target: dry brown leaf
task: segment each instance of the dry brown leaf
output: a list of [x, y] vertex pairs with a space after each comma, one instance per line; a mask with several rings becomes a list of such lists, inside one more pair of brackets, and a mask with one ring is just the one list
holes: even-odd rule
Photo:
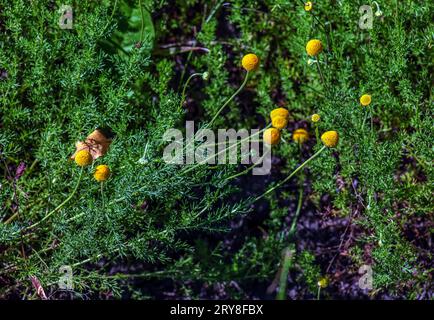
[[39, 280], [36, 276], [30, 276], [30, 281], [31, 279], [32, 284], [36, 290], [37, 295], [43, 300], [47, 300], [48, 299], [45, 293], [44, 289], [41, 284]]
[[93, 160], [95, 160], [100, 157], [106, 154], [112, 141], [112, 140], [105, 136], [102, 130], [96, 129], [87, 137], [85, 141], [78, 141], [75, 146], [76, 146], [76, 151], [71, 157], [71, 159], [75, 159], [75, 155], [82, 150], [87, 150], [91, 153]]

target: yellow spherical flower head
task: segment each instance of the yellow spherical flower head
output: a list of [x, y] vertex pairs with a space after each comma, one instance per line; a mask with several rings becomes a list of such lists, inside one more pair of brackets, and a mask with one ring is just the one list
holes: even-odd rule
[[266, 144], [273, 145], [279, 143], [281, 135], [279, 130], [275, 128], [270, 128], [266, 130], [265, 131], [263, 135], [263, 139]]
[[99, 182], [105, 181], [109, 178], [110, 174], [110, 170], [108, 166], [106, 165], [100, 165], [96, 167], [96, 170], [94, 174], [94, 178]]
[[327, 277], [324, 277], [320, 278], [317, 284], [318, 284], [318, 287], [322, 288], [326, 288], [329, 284], [329, 279]]
[[321, 119], [319, 114], [313, 114], [311, 117], [311, 121], [315, 123], [319, 122], [320, 120]]
[[309, 1], [305, 3], [304, 6], [305, 11], [311, 11], [313, 7], [313, 5], [311, 1]]
[[88, 150], [84, 149], [76, 153], [75, 157], [74, 159], [77, 165], [83, 167], [91, 164], [93, 160], [91, 153]]
[[321, 139], [324, 145], [330, 148], [333, 148], [337, 146], [339, 140], [339, 136], [337, 132], [335, 131], [328, 131], [324, 133], [323, 133], [321, 137]]
[[259, 58], [254, 54], [251, 53], [246, 55], [242, 58], [242, 65], [247, 71], [251, 71], [256, 70], [259, 66], [259, 62], [260, 64]]
[[320, 40], [316, 39], [313, 39], [309, 41], [308, 42], [306, 46], [306, 51], [309, 56], [316, 56], [323, 51], [323, 46]]
[[288, 123], [288, 119], [284, 117], [280, 116], [274, 116], [276, 117], [272, 118], [272, 126], [275, 128], [280, 130], [286, 127]]
[[360, 97], [360, 102], [362, 105], [363, 106], [368, 106], [371, 102], [371, 95], [365, 94]]
[[293, 140], [298, 143], [301, 144], [302, 144], [308, 140], [309, 138], [309, 133], [304, 129], [298, 129], [293, 132]]
[[282, 117], [288, 119], [289, 117], [289, 111], [287, 109], [283, 108], [277, 108], [273, 110], [272, 110], [270, 114], [270, 118], [272, 119], [276, 117]]

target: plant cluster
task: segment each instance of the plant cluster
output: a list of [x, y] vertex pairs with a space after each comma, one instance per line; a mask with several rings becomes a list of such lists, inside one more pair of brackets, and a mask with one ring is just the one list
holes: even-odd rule
[[[207, 298], [306, 298], [381, 297], [432, 298], [432, 233], [434, 229], [432, 197], [432, 59], [428, 56], [433, 44], [432, 2], [414, 5], [412, 1], [386, 0], [375, 16], [373, 29], [359, 29], [359, 2], [262, 0], [164, 1], [159, 0], [73, 1], [73, 29], [63, 29], [58, 26], [62, 1], [0, 0], [0, 169], [0, 298], [162, 298], [162, 289], [173, 290], [178, 297]], [[169, 128], [183, 128], [185, 120], [196, 120], [208, 128], [261, 128], [263, 143], [270, 145], [274, 159], [270, 176], [250, 176], [252, 166], [195, 164], [187, 167], [163, 162], [162, 154], [167, 142], [161, 138]], [[73, 271], [73, 290], [59, 290], [59, 269], [69, 265]], [[373, 289], [358, 288], [359, 268], [364, 265], [372, 267]], [[43, 287], [43, 296], [35, 283]]]

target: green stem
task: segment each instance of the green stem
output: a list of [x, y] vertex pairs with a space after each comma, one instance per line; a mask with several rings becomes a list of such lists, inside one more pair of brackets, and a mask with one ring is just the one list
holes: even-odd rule
[[326, 86], [324, 77], [321, 69], [320, 64], [319, 58], [318, 58], [316, 63], [317, 65], [318, 71], [322, 82], [324, 86]]
[[254, 199], [253, 202], [257, 201], [281, 186], [287, 182], [289, 180], [298, 172], [310, 162], [321, 154], [327, 147], [323, 146], [321, 149], [308, 159], [302, 164], [297, 168], [288, 176], [282, 181], [273, 187], [272, 187], [265, 192], [261, 195]]
[[144, 29], [144, 14], [143, 9], [142, 2], [143, 1], [139, 0], [139, 4], [141, 16], [141, 26], [140, 39], [140, 43], [144, 42], [143, 41]]
[[83, 172], [84, 171], [84, 167], [81, 167], [81, 168], [78, 180], [76, 185], [72, 192], [62, 203], [49, 213], [43, 218], [39, 221], [28, 227], [24, 229], [24, 231], [28, 231], [28, 230], [32, 229], [40, 224], [46, 220], [51, 216], [62, 208], [67, 202], [71, 200], [72, 196], [73, 197], [77, 190], [81, 181]]
[[113, 18], [117, 5], [118, 0], [115, 0], [115, 3], [111, 14], [109, 19], [106, 24], [102, 30], [103, 30], [103, 32], [106, 30], [110, 23]]
[[36, 159], [32, 162], [32, 163], [29, 169], [30, 170], [28, 170], [25, 172], [27, 176], [31, 173], [38, 162], [40, 160]]
[[[248, 71], [242, 84], [238, 89], [224, 104], [218, 111], [210, 122], [203, 127], [202, 129], [206, 129], [212, 125], [212, 124], [228, 103], [243, 89], [247, 82], [249, 73]], [[184, 145], [183, 152], [187, 150], [187, 149], [191, 144], [192, 142], [194, 145], [194, 139], [191, 140], [193, 141], [189, 141], [185, 146]], [[194, 73], [187, 81], [185, 86], [183, 90], [182, 97], [184, 97], [185, 93], [185, 89], [191, 77], [195, 75]], [[181, 98], [181, 105], [182, 107], [183, 99], [185, 98]]]
[[85, 213], [82, 213], [78, 214], [66, 220], [66, 222], [70, 222], [75, 220], [85, 215]]
[[[328, 49], [327, 49], [330, 53], [331, 49], [329, 35], [329, 34], [326, 29], [325, 24], [324, 25], [312, 11], [311, 14], [315, 21], [320, 25], [324, 32], [326, 36], [326, 40]], [[302, 0], [301, 1], [301, 3], [305, 4], [306, 3]]]
[[364, 112], [364, 116], [362, 124], [362, 130], [364, 130], [365, 125], [368, 115], [368, 113], [365, 109]]
[[[281, 272], [280, 277], [279, 286], [279, 290], [276, 299], [279, 300], [284, 300], [286, 297], [287, 277], [290, 268], [292, 264], [292, 256], [295, 250], [294, 251], [293, 245], [289, 245], [284, 252], [284, 258]], [[303, 194], [303, 190], [304, 189], [300, 188], [299, 193], [299, 198], [297, 207], [295, 215], [290, 228], [288, 235], [290, 239], [295, 233], [298, 218], [301, 211]]]
[[245, 78], [243, 82], [236, 92], [223, 104], [217, 112], [212, 119], [205, 127], [207, 127], [211, 126], [219, 115], [223, 110], [241, 91], [245, 86], [247, 82], [249, 76], [249, 72], [247, 72]]
[[295, 231], [297, 223], [298, 218], [300, 214], [303, 201], [302, 202], [303, 196], [303, 189], [301, 185], [299, 192], [299, 198], [297, 207], [295, 215], [290, 228], [289, 233], [289, 237], [292, 237], [295, 233]]
[[376, 5], [377, 11], [381, 11], [378, 3], [376, 2], [378, 1], [374, 1], [372, 2]]
[[88, 262], [90, 262], [99, 258], [103, 256], [102, 254], [99, 254], [94, 257], [90, 258], [88, 258], [86, 259], [71, 265], [72, 268], [79, 266]]
[[186, 71], [193, 52], [192, 50], [188, 53], [187, 57], [186, 62], [182, 71], [180, 79], [177, 90], [177, 92], [179, 92], [181, 85], [185, 76], [185, 73]]
[[8, 224], [12, 222], [18, 215], [18, 211], [16, 212], [4, 222], [4, 224]]
[[182, 108], [182, 107], [184, 103], [186, 95], [185, 97], [185, 95], [186, 89], [188, 85], [192, 78], [196, 76], [203, 75], [202, 73], [193, 73], [187, 80], [185, 84], [184, 85], [182, 92], [181, 99], [180, 107]]
[[282, 267], [279, 280], [279, 289], [276, 298], [278, 300], [285, 300], [286, 298], [287, 279], [289, 270], [292, 264], [293, 249], [289, 246], [284, 249]]
[[317, 296], [317, 300], [320, 300], [320, 296], [321, 288], [322, 287], [318, 286]]
[[206, 18], [205, 23], [205, 24], [209, 22], [220, 7], [223, 3], [225, 1], [221, 0], [214, 8], [211, 12], [209, 16]]
[[181, 174], [185, 174], [193, 170], [199, 166], [205, 163], [209, 160], [213, 158], [215, 158], [222, 153], [225, 152], [234, 147], [236, 147], [243, 142], [257, 135], [258, 135], [264, 131], [269, 127], [267, 125], [267, 127], [243, 139], [240, 139], [237, 143], [233, 144], [226, 148], [213, 155], [212, 155], [204, 160], [203, 163], [197, 163], [191, 167], [188, 168], [188, 169], [181, 171]]
[[102, 180], [101, 185], [101, 190], [102, 204], [102, 208], [104, 211], [104, 203], [105, 205], [104, 200], [104, 183]]
[[250, 166], [246, 169], [243, 171], [233, 175], [225, 179], [227, 181], [237, 177], [243, 175], [247, 173], [260, 163], [265, 156], [269, 153], [269, 149], [257, 162]]

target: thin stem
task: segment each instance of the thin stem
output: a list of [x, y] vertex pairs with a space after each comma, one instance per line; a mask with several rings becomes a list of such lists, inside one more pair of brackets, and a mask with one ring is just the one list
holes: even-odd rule
[[278, 300], [285, 300], [286, 298], [287, 279], [289, 270], [292, 264], [293, 249], [289, 246], [284, 249], [284, 250], [282, 266], [279, 281], [279, 289], [276, 298]]
[[314, 13], [311, 13], [311, 14], [313, 17], [323, 29], [325, 33], [327, 33], [326, 30], [325, 26], [318, 18]]
[[317, 124], [315, 124], [315, 132], [317, 144], [320, 142], [319, 135], [319, 129]]
[[[186, 169], [181, 171], [181, 174], [185, 174], [193, 170], [199, 166], [205, 163], [212, 158], [217, 156], [222, 153], [228, 151], [229, 149], [237, 146], [246, 140], [255, 136], [261, 133], [271, 126], [271, 124], [268, 125], [263, 129], [243, 139], [232, 145], [231, 145], [223, 150], [222, 150], [216, 154], [211, 156], [204, 160], [200, 163], [196, 163], [196, 164]], [[108, 204], [110, 205], [120, 202], [126, 199], [126, 197], [124, 196], [113, 200]], [[142, 187], [137, 190], [134, 194], [138, 193], [144, 189], [144, 187]], [[214, 145], [217, 145], [221, 143], [218, 143]]]
[[85, 213], [82, 213], [78, 214], [66, 220], [66, 222], [70, 222], [75, 220], [85, 215]]
[[[328, 45], [328, 50], [330, 54], [332, 50], [333, 47], [334, 49], [334, 41], [333, 36], [331, 23], [329, 23], [329, 34], [326, 33], [326, 40], [331, 42]], [[326, 54], [326, 58], [327, 60], [327, 56]], [[330, 38], [330, 39], [328, 38], [329, 36]]]
[[365, 109], [364, 112], [364, 116], [362, 124], [362, 129], [364, 129], [366, 121], [368, 116], [368, 113]]
[[320, 64], [319, 58], [318, 57], [316, 64], [317, 64], [317, 68], [322, 82], [324, 86], [326, 86], [324, 77], [321, 69]]
[[270, 193], [284, 184], [289, 180], [298, 172], [310, 162], [321, 154], [321, 152], [325, 150], [327, 146], [323, 146], [321, 149], [308, 159], [302, 164], [297, 168], [288, 176], [282, 181], [273, 187], [272, 187], [265, 192], [261, 195], [254, 199], [253, 202], [255, 202]]
[[139, 0], [139, 4], [141, 16], [141, 26], [140, 39], [140, 43], [144, 42], [143, 41], [144, 29], [144, 14], [143, 9], [142, 2], [143, 1]]
[[102, 30], [104, 30], [101, 32], [104, 32], [106, 30], [110, 23], [114, 15], [117, 5], [118, 0], [115, 0], [115, 3], [111, 14], [109, 19], [106, 24]]
[[4, 224], [8, 224], [12, 222], [18, 215], [18, 211], [15, 212], [15, 213], [4, 222]]
[[269, 127], [267, 125], [267, 127], [243, 139], [240, 139], [237, 143], [233, 144], [226, 148], [222, 150], [217, 153], [212, 155], [204, 160], [200, 163], [197, 163], [193, 166], [181, 172], [182, 175], [191, 171], [197, 167], [205, 163], [209, 160], [216, 157], [222, 153], [225, 152], [234, 147], [236, 147], [243, 142], [263, 132], [264, 131]]
[[209, 16], [206, 18], [205, 23], [205, 24], [209, 22], [220, 7], [223, 3], [225, 1], [221, 0], [214, 8], [211, 12]]
[[[228, 144], [228, 141], [219, 141], [221, 142], [206, 144], [201, 144], [198, 146], [205, 147], [216, 147], [216, 146]], [[264, 141], [260, 139], [258, 140], [250, 140], [250, 142], [259, 142]], [[248, 136], [251, 138], [257, 134], [255, 134]], [[229, 146], [229, 148], [231, 147], [233, 146]]]
[[298, 203], [295, 215], [290, 228], [289, 232], [289, 236], [292, 237], [295, 233], [295, 231], [297, 223], [298, 218], [300, 214], [303, 201], [303, 190], [300, 186]]
[[[294, 252], [294, 248], [290, 245], [285, 248], [284, 254], [284, 258], [281, 272], [280, 277], [279, 286], [279, 290], [276, 299], [279, 300], [283, 300], [286, 298], [287, 276], [290, 268], [292, 264], [292, 256]], [[295, 230], [297, 223], [298, 218], [301, 211], [302, 204], [303, 192], [302, 188], [300, 188], [299, 193], [299, 198], [297, 207], [296, 212], [289, 231], [289, 235], [290, 239], [295, 233]]]
[[91, 261], [99, 258], [102, 257], [102, 254], [99, 254], [94, 257], [90, 258], [88, 258], [86, 259], [71, 265], [72, 268], [79, 266], [88, 262], [92, 262]]
[[202, 73], [194, 73], [189, 77], [184, 85], [182, 92], [181, 99], [180, 107], [182, 108], [183, 105], [185, 100], [185, 95], [186, 89], [188, 85], [192, 78], [196, 76], [203, 75]]
[[[200, 28], [202, 30], [204, 25], [208, 23], [214, 15], [219, 8], [223, 2], [223, 0], [222, 0], [215, 6], [206, 20], [205, 21], [205, 15]], [[178, 92], [184, 78], [187, 67], [191, 59], [191, 57], [193, 53], [193, 51], [190, 51], [187, 57], [187, 59], [183, 70], [181, 74], [180, 81], [178, 87]], [[196, 45], [196, 41], [195, 39], [193, 44], [194, 46]]]
[[26, 171], [26, 174], [27, 176], [31, 173], [38, 162], [40, 160], [36, 159], [32, 162], [32, 163], [29, 169], [29, 170]]
[[243, 171], [233, 175], [225, 179], [227, 181], [237, 177], [243, 175], [247, 173], [260, 163], [261, 163], [262, 159], [271, 151], [269, 150], [267, 150], [267, 151], [257, 162], [250, 166], [246, 169]]
[[[240, 92], [245, 85], [247, 81], [248, 75], [248, 71], [246, 77], [241, 87], [225, 102], [225, 103], [218, 111], [217, 113], [211, 121], [202, 128], [202, 129], [206, 129], [211, 126], [211, 125], [215, 120], [219, 114], [228, 103]], [[184, 102], [185, 96], [185, 91], [188, 84], [192, 77], [196, 75], [204, 75], [201, 73], [196, 73], [192, 75], [191, 75], [184, 86], [181, 98], [181, 107]], [[194, 143], [194, 139], [188, 143], [184, 146], [183, 151], [187, 150], [187, 148], [192, 144], [190, 143]]]
[[372, 2], [376, 5], [377, 11], [380, 11], [380, 8], [378, 3], [376, 2], [378, 1], [374, 1]]
[[[202, 129], [206, 129], [211, 126], [218, 116], [222, 111], [227, 104], [243, 89], [247, 82], [249, 74], [249, 72], [247, 72], [246, 76], [242, 84], [238, 89], [223, 105], [218, 111], [210, 122], [205, 125]], [[192, 144], [190, 143], [194, 143], [194, 139], [191, 140], [193, 141], [189, 141], [185, 146], [184, 145], [183, 152]], [[182, 96], [184, 96], [184, 89], [183, 92]], [[188, 81], [188, 79], [186, 83], [187, 85]], [[182, 100], [183, 102], [183, 97]]]
[[243, 82], [236, 92], [223, 104], [217, 112], [212, 119], [205, 127], [207, 127], [211, 126], [216, 119], [223, 110], [241, 91], [245, 86], [247, 82], [249, 76], [249, 72], [247, 72], [245, 78]]
[[28, 227], [24, 229], [26, 231], [32, 229], [40, 224], [46, 220], [51, 216], [62, 208], [67, 202], [71, 200], [72, 196], [73, 197], [77, 190], [81, 181], [83, 172], [84, 171], [84, 167], [81, 167], [81, 168], [78, 180], [76, 185], [72, 192], [62, 203], [49, 213], [43, 218], [39, 221]]
[[[187, 56], [186, 62], [184, 66], [183, 70], [181, 74], [180, 80], [179, 82], [177, 91], [179, 92], [179, 90], [181, 86], [183, 80], [190, 60], [193, 53], [193, 50], [191, 50]], [[196, 40], [194, 40], [193, 45], [194, 46], [196, 46]]]
[[[234, 145], [230, 145], [229, 147], [225, 149], [220, 151], [217, 155], [212, 155], [206, 159], [202, 161], [204, 163], [198, 163], [198, 165], [205, 163], [209, 160], [223, 152], [224, 152], [235, 146], [243, 142], [247, 139], [252, 138], [258, 134], [259, 134], [272, 125], [270, 124], [265, 128], [260, 131], [249, 136], [241, 140]], [[206, 148], [215, 147], [220, 145], [224, 145], [228, 143], [227, 141], [223, 141], [221, 142], [206, 144], [202, 144], [198, 145]], [[183, 153], [187, 151], [187, 149], [192, 143], [197, 142], [194, 137], [183, 147], [182, 151]], [[258, 139], [260, 140], [250, 140], [250, 143], [255, 142], [261, 142], [262, 140]]]
[[102, 208], [104, 211], [104, 203], [105, 205], [104, 200], [104, 183], [102, 180], [101, 185], [101, 190], [102, 204]]
[[320, 296], [321, 288], [322, 287], [318, 286], [317, 296], [317, 300], [320, 300]]
[[[324, 25], [312, 11], [311, 14], [315, 21], [320, 25], [324, 32], [326, 36], [326, 40], [328, 48], [329, 53], [331, 50], [329, 35], [326, 29], [325, 24]], [[300, 0], [303, 5], [306, 3], [302, 0]]]

